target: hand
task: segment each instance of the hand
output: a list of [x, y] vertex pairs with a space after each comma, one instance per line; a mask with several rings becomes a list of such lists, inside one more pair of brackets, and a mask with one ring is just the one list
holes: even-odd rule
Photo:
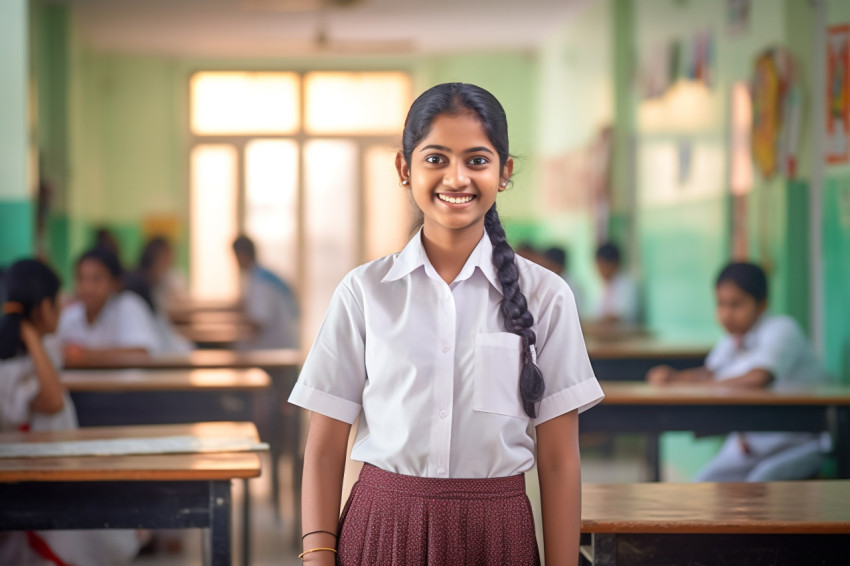
[[86, 349], [79, 345], [74, 343], [70, 343], [65, 345], [63, 351], [65, 360], [78, 360], [82, 359], [85, 355]]
[[666, 365], [662, 365], [651, 368], [647, 375], [647, 382], [653, 385], [665, 385], [672, 382], [676, 371], [671, 367]]
[[41, 338], [35, 327], [30, 321], [23, 319], [20, 324], [20, 336], [23, 343], [29, 348], [32, 343], [39, 342]]

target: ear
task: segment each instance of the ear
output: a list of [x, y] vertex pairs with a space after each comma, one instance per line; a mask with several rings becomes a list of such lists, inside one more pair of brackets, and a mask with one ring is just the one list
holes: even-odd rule
[[507, 188], [500, 185], [503, 182], [509, 182], [513, 173], [514, 165], [514, 161], [512, 157], [508, 157], [502, 169], [499, 190], [499, 193]]
[[[400, 150], [396, 155], [395, 162], [396, 169], [399, 176], [399, 182], [410, 179], [410, 169], [406, 162], [403, 155]], [[405, 185], [406, 188], [409, 188], [409, 185]]]

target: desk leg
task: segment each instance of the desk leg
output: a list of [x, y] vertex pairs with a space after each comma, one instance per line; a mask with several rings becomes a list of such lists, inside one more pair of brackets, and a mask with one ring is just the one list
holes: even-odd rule
[[617, 566], [617, 535], [612, 533], [595, 533], [592, 535], [593, 561], [593, 566]]
[[656, 433], [650, 433], [646, 435], [646, 458], [645, 463], [648, 474], [648, 481], [657, 482], [661, 481], [660, 444], [660, 435]]
[[242, 514], [243, 518], [242, 525], [242, 566], [249, 566], [251, 562], [251, 513], [250, 484], [248, 479], [243, 479], [243, 497]]
[[850, 406], [840, 406], [838, 407], [833, 407], [835, 418], [831, 419], [833, 423], [832, 438], [835, 444], [833, 450], [836, 456], [837, 472], [838, 479], [850, 479]]
[[209, 536], [210, 552], [210, 566], [231, 566], [231, 490], [230, 481], [210, 481], [210, 488], [209, 512], [210, 518]]
[[272, 377], [273, 394], [270, 401], [271, 405], [269, 418], [270, 426], [270, 448], [269, 452], [270, 460], [271, 501], [275, 519], [279, 524], [281, 518], [280, 499], [279, 464], [282, 451], [283, 433], [283, 423], [282, 414], [285, 391], [286, 371], [272, 370], [268, 372]]

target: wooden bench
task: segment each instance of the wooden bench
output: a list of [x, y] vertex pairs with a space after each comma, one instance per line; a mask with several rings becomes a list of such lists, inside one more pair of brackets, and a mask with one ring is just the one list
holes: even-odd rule
[[[94, 529], [99, 528], [207, 528], [210, 532], [208, 552], [212, 566], [231, 565], [231, 480], [240, 479], [244, 482], [261, 474], [259, 454], [251, 452], [211, 453], [197, 452], [180, 454], [0, 458], [0, 530]], [[0, 444], [16, 442], [34, 443], [188, 436], [199, 440], [237, 437], [256, 443], [259, 439], [252, 423], [197, 423], [190, 425], [172, 425], [96, 428], [65, 431], [0, 434]]]
[[597, 566], [630, 566], [634, 565], [675, 566], [686, 564], [795, 566], [812, 564], [825, 565], [847, 565], [850, 554], [850, 481], [802, 481], [797, 482], [743, 483], [713, 483], [583, 484], [582, 489], [582, 563]]

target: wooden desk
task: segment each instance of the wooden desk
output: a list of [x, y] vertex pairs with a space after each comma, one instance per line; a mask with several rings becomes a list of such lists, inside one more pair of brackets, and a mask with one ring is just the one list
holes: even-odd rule
[[586, 344], [591, 363], [598, 379], [609, 381], [620, 380], [643, 381], [650, 368], [659, 365], [668, 365], [678, 369], [683, 369], [701, 366], [710, 349], [711, 345], [695, 343], [672, 343], [646, 337], [612, 341], [588, 338]]
[[657, 440], [660, 433], [671, 431], [688, 431], [704, 435], [719, 435], [737, 431], [831, 432], [838, 466], [838, 477], [850, 480], [850, 387], [826, 386], [805, 389], [782, 387], [746, 390], [706, 386], [680, 386], [658, 387], [642, 382], [601, 382], [606, 396], [603, 402], [580, 416], [581, 432], [603, 432], [621, 434], [646, 434], [650, 440], [648, 458], [652, 479], [659, 479]]
[[233, 301], [207, 300], [188, 299], [170, 304], [167, 309], [168, 315], [175, 323], [191, 320], [197, 314], [203, 315], [209, 313], [225, 313], [229, 314], [234, 313], [239, 314], [242, 310], [242, 306], [239, 302]]
[[850, 481], [803, 481], [799, 482], [681, 484], [673, 483], [582, 485], [582, 539], [590, 545], [590, 552], [582, 552], [595, 566], [624, 566], [642, 564], [657, 566], [688, 564], [763, 564], [795, 566], [802, 564], [845, 564], [850, 550]]
[[[152, 455], [132, 455], [116, 457], [0, 458], [0, 499], [3, 510], [0, 514], [0, 530], [92, 529], [97, 528], [210, 528], [209, 556], [212, 566], [231, 565], [230, 515], [231, 511], [230, 480], [259, 477], [261, 471], [259, 455], [247, 453], [223, 453]], [[43, 442], [194, 435], [198, 438], [219, 438], [233, 435], [258, 441], [256, 428], [250, 423], [200, 423], [192, 425], [93, 428], [70, 431], [0, 434], [0, 442]]]
[[241, 342], [251, 339], [255, 333], [254, 328], [246, 322], [218, 321], [194, 321], [174, 326], [176, 331], [195, 344], [200, 348], [214, 348], [231, 347]]
[[300, 488], [301, 468], [300, 451], [300, 413], [286, 402], [297, 377], [298, 368], [304, 358], [300, 350], [290, 349], [248, 351], [218, 350], [198, 350], [183, 354], [156, 356], [123, 355], [102, 359], [95, 363], [80, 364], [70, 360], [66, 362], [65, 369], [178, 369], [183, 370], [223, 368], [242, 369], [259, 367], [268, 372], [272, 379], [273, 392], [269, 399], [272, 404], [269, 414], [268, 426], [263, 429], [263, 437], [269, 439], [271, 458], [271, 474], [273, 506], [279, 518], [279, 474], [278, 461], [282, 452], [287, 451], [293, 454], [293, 471], [296, 489]]
[[79, 370], [63, 371], [61, 380], [69, 390], [75, 405], [81, 426], [169, 424], [215, 421], [256, 420], [258, 409], [267, 410], [266, 395], [271, 387], [270, 377], [263, 369], [252, 369], [156, 370], [127, 369], [123, 370]]

